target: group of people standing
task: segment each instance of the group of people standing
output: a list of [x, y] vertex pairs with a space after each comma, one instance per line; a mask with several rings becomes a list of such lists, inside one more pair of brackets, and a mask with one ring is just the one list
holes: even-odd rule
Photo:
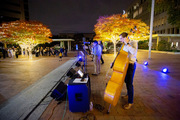
[[1, 50], [2, 54], [3, 55], [0, 55], [1, 58], [2, 56], [5, 60], [6, 57], [12, 58], [16, 58], [14, 57], [18, 58], [18, 56], [20, 53], [19, 49], [14, 47], [9, 47], [11, 48], [4, 48]]
[[62, 56], [67, 56], [67, 49], [64, 48], [66, 47], [62, 47], [58, 50], [53, 47], [49, 47], [43, 48], [44, 47], [40, 47], [36, 49], [35, 50], [36, 57], [41, 56], [58, 56], [60, 52], [61, 54], [62, 52]]
[[59, 52], [59, 59], [60, 57], [59, 61], [62, 61], [62, 57], [65, 56], [67, 56], [67, 49], [66, 49], [63, 47], [62, 46], [58, 52]]

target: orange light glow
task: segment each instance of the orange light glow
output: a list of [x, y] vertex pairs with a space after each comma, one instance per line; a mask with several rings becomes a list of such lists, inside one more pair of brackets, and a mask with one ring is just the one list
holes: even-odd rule
[[0, 41], [3, 42], [8, 43], [12, 43], [25, 44], [29, 46], [29, 45], [33, 46], [38, 44], [48, 42], [52, 42], [52, 41], [49, 37], [53, 36], [52, 35], [50, 29], [46, 28], [48, 27], [44, 25], [40, 22], [34, 21], [11, 21], [13, 22], [2, 23], [2, 25], [0, 27]]

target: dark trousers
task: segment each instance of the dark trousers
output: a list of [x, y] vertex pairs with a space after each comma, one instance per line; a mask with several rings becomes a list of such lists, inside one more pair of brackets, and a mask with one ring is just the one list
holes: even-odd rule
[[134, 91], [133, 84], [133, 80], [136, 68], [136, 63], [132, 64], [129, 64], [129, 65], [125, 79], [126, 86], [127, 90], [128, 98], [128, 103], [133, 103]]
[[101, 63], [104, 64], [104, 61], [101, 54]]

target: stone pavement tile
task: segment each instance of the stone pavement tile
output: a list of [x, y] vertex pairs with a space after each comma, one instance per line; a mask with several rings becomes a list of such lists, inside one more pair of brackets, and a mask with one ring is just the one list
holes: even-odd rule
[[[72, 119], [76, 118], [80, 119], [79, 118], [84, 116], [87, 114], [85, 113], [73, 113], [69, 111], [69, 106], [68, 102], [66, 107], [66, 101], [64, 101], [58, 105], [57, 104], [58, 102], [53, 100], [50, 104], [47, 109], [40, 118], [39, 120], [43, 120], [47, 119], [52, 120], [58, 120], [63, 118], [63, 114], [64, 116], [64, 120], [74, 120]], [[64, 114], [65, 112], [65, 116]]]
[[165, 117], [161, 117], [151, 116], [139, 116], [141, 117], [137, 116], [133, 116], [135, 117], [131, 117], [131, 119], [136, 120], [169, 120], [169, 119]]
[[106, 115], [102, 115], [104, 116], [96, 116], [97, 120], [116, 120], [114, 116]]
[[132, 120], [130, 116], [115, 116], [115, 120]]

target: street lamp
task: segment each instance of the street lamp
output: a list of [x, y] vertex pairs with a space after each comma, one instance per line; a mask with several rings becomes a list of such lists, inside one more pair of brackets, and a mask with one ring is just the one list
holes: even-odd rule
[[152, 40], [152, 36], [153, 26], [154, 12], [154, 0], [152, 0], [151, 10], [151, 14], [150, 27], [150, 31], [149, 44], [149, 59], [151, 59], [151, 52]]

